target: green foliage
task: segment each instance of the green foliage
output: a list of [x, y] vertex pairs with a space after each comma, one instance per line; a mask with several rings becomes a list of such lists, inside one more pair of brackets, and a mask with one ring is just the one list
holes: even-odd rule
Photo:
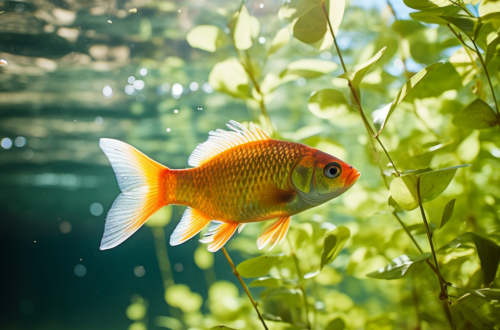
[[403, 255], [396, 258], [392, 260], [390, 264], [384, 268], [379, 269], [378, 271], [367, 274], [366, 276], [373, 278], [390, 280], [395, 279], [399, 279], [406, 276], [410, 274], [416, 270], [420, 264], [424, 262], [431, 257], [431, 253], [427, 253], [417, 256]]
[[436, 63], [429, 66], [414, 75], [411, 79], [406, 82], [392, 102], [383, 108], [377, 111], [376, 115], [374, 117], [374, 125], [377, 131], [377, 136], [381, 133], [393, 112], [399, 104], [403, 101], [406, 96], [425, 76], [441, 66], [443, 63]]
[[337, 117], [347, 113], [349, 109], [349, 105], [343, 93], [339, 91], [332, 89], [325, 89], [313, 93], [309, 100], [308, 107], [311, 112], [316, 116], [323, 119], [329, 119]]
[[494, 111], [487, 103], [479, 98], [475, 100], [465, 108], [456, 114], [452, 121], [454, 125], [461, 128], [472, 129], [487, 129], [497, 125], [497, 119], [495, 115]]
[[331, 231], [326, 234], [324, 241], [324, 246], [323, 251], [321, 257], [321, 269], [326, 265], [332, 262], [339, 254], [350, 236], [350, 231], [347, 227], [341, 226]]
[[404, 210], [409, 211], [417, 208], [419, 204], [417, 185], [418, 178], [420, 178], [420, 198], [423, 203], [431, 201], [443, 193], [450, 183], [454, 176], [458, 168], [464, 167], [469, 165], [461, 165], [448, 168], [445, 168], [434, 171], [431, 169], [427, 169], [411, 172], [396, 178], [392, 181], [390, 187], [391, 195], [394, 199]]
[[180, 308], [183, 312], [187, 313], [197, 311], [201, 306], [203, 302], [202, 297], [198, 293], [192, 292], [188, 286], [181, 284], [176, 284], [178, 285], [173, 285], [167, 288], [165, 292], [165, 299], [168, 304], [174, 307]]
[[493, 241], [485, 237], [472, 232], [468, 232], [454, 239], [450, 242], [442, 247], [441, 247], [440, 251], [445, 251], [450, 248], [460, 248], [462, 249], [471, 247], [473, 244], [476, 249], [480, 261], [483, 274], [483, 284], [486, 288], [490, 287], [496, 276], [496, 275], [500, 261], [500, 246]]
[[190, 46], [194, 48], [198, 48], [210, 52], [214, 52], [218, 49], [222, 47], [227, 43], [227, 39], [225, 33], [219, 28], [215, 26], [207, 25], [202, 25], [194, 28], [187, 34], [186, 38]]
[[453, 214], [456, 199], [452, 199], [454, 200], [449, 201], [445, 206], [442, 217], [441, 222], [438, 229], [440, 229], [444, 226], [446, 225], [446, 224], [451, 218]]
[[241, 276], [250, 278], [264, 276], [268, 274], [272, 267], [276, 266], [278, 262], [282, 259], [282, 256], [269, 256], [263, 255], [265, 256], [260, 256], [255, 258], [249, 259], [239, 264], [236, 269]]

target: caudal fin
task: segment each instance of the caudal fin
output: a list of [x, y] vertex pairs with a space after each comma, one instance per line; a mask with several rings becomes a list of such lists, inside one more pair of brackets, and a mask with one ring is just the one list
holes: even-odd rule
[[114, 170], [120, 188], [122, 192], [116, 199], [107, 215], [104, 233], [100, 246], [101, 250], [111, 249], [122, 243], [135, 232], [157, 211], [167, 204], [164, 197], [164, 178], [168, 171], [168, 168], [152, 160], [133, 147], [121, 141], [102, 138], [100, 142], [100, 146], [108, 158]]

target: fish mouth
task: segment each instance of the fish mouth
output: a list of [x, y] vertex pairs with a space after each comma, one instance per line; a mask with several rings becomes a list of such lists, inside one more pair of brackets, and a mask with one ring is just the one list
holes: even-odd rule
[[353, 170], [348, 176], [346, 179], [345, 184], [346, 182], [346, 186], [351, 186], [355, 183], [356, 183], [359, 178], [361, 175], [361, 173], [353, 168]]

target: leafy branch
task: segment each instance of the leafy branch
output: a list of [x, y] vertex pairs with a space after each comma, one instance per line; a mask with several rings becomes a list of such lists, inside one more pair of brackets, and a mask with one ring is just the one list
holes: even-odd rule
[[235, 275], [244, 289], [252, 304], [264, 328], [264, 329], [268, 330], [268, 328], [257, 306], [257, 304], [250, 293], [248, 288], [237, 270], [232, 260], [224, 247], [222, 247], [222, 250]]
[[[360, 98], [350, 78], [346, 77], [348, 81], [348, 85], [350, 89], [354, 99], [359, 108], [359, 111], [365, 126], [369, 134], [374, 138], [375, 138], [383, 150], [390, 162], [397, 175], [399, 176], [401, 175], [391, 158], [384, 145], [380, 140], [379, 136], [375, 133], [367, 119], [363, 110], [361, 103]], [[334, 31], [332, 27], [326, 6], [324, 2], [322, 4], [322, 8], [328, 24], [330, 32], [334, 42], [334, 44], [338, 54], [345, 74], [349, 73], [348, 72], [339, 48], [337, 42]]]

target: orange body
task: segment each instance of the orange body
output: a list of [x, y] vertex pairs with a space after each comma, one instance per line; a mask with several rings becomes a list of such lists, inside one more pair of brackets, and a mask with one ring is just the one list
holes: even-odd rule
[[[314, 154], [316, 149], [301, 144], [270, 139], [237, 146], [213, 157], [207, 162], [198, 167], [180, 170], [170, 170], [165, 176], [165, 198], [167, 204], [179, 204], [189, 206], [204, 214], [209, 218], [227, 222], [236, 222], [241, 223], [263, 221], [279, 217], [290, 216], [308, 208], [306, 204], [300, 201], [290, 185], [290, 175], [295, 163], [305, 156]], [[284, 198], [275, 202], [268, 192], [277, 190], [283, 193]]]

